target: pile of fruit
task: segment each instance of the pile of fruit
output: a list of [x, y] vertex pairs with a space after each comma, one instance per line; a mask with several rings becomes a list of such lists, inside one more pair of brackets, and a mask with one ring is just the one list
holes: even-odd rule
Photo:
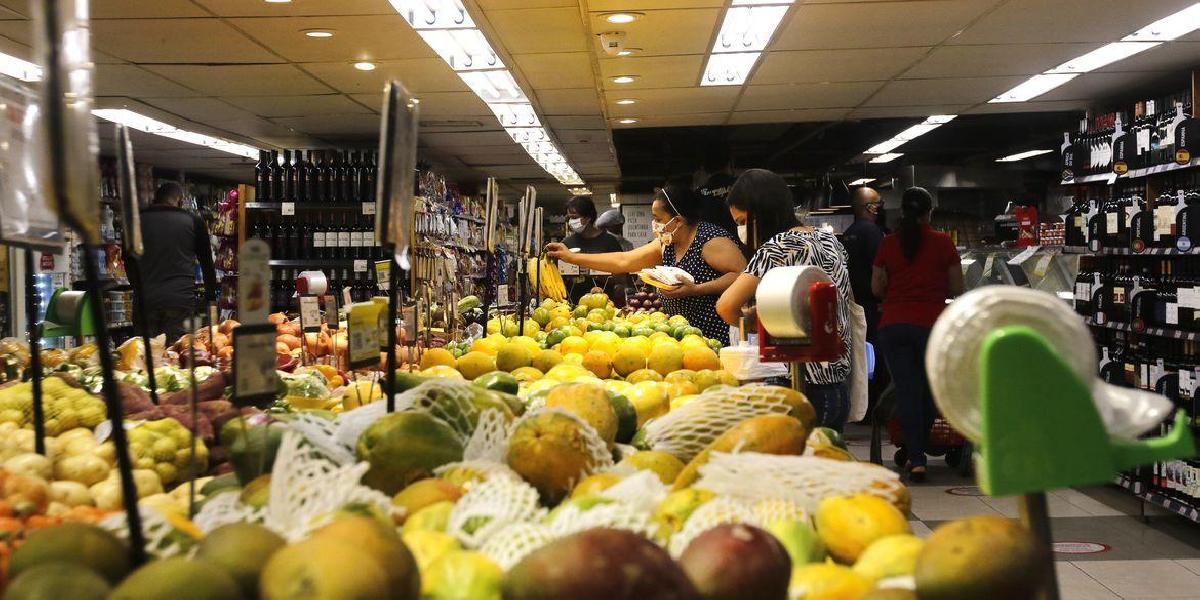
[[628, 297], [626, 301], [627, 307], [642, 312], [650, 312], [661, 309], [663, 305], [661, 296], [655, 292], [651, 291], [641, 290]]

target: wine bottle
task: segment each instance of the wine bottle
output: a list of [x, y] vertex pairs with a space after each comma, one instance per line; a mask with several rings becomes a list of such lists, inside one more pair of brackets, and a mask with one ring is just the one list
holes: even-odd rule
[[318, 151], [316, 159], [314, 161], [313, 194], [311, 197], [313, 202], [329, 202], [329, 167], [325, 151]]
[[319, 213], [313, 226], [312, 241], [311, 245], [310, 258], [315, 259], [323, 259], [326, 245], [326, 234], [323, 222], [323, 218]]
[[348, 203], [355, 203], [360, 202], [358, 195], [360, 182], [359, 180], [361, 173], [361, 164], [358, 157], [358, 153], [354, 151], [347, 151], [346, 174], [343, 180], [343, 193], [344, 201]]
[[256, 182], [255, 183], [255, 197], [257, 202], [263, 202], [268, 201], [271, 193], [271, 182], [270, 153], [265, 150], [259, 150], [259, 160], [255, 167]]
[[350, 225], [347, 217], [343, 216], [342, 222], [338, 229], [337, 235], [338, 239], [337, 258], [344, 259], [348, 259], [353, 257], [351, 246], [351, 240]]
[[270, 157], [271, 169], [271, 193], [268, 201], [277, 203], [282, 201], [284, 183], [283, 180], [283, 172], [278, 151], [273, 150]]
[[359, 259], [363, 258], [362, 252], [363, 248], [363, 232], [359, 222], [356, 218], [350, 225], [350, 258]]
[[343, 183], [345, 175], [345, 165], [341, 151], [332, 151], [332, 158], [330, 166], [329, 189], [330, 196], [329, 201], [333, 203], [340, 203], [344, 201], [343, 190], [344, 192]]
[[309, 177], [309, 170], [308, 162], [305, 157], [305, 151], [301, 150], [295, 150], [295, 194], [296, 202], [307, 202], [309, 197], [308, 195], [309, 187], [308, 181]]
[[375, 193], [377, 169], [375, 162], [374, 152], [363, 152], [363, 161], [362, 174], [360, 178], [360, 190], [359, 194], [362, 202], [373, 202], [375, 199]]
[[291, 150], [283, 150], [283, 162], [281, 166], [282, 176], [282, 194], [280, 200], [282, 202], [295, 202], [295, 173]]

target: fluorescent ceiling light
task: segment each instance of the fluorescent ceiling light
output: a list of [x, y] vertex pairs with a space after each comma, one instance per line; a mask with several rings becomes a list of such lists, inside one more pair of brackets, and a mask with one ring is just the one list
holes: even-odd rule
[[310, 29], [308, 30], [304, 30], [303, 32], [307, 37], [320, 39], [333, 37], [334, 33], [332, 30], [314, 29]]
[[495, 70], [493, 71], [472, 71], [459, 73], [460, 78], [470, 87], [473, 92], [487, 103], [526, 103], [530, 102], [509, 71], [505, 70]]
[[1162, 42], [1113, 42], [1062, 64], [1045, 72], [1050, 74], [1071, 73], [1086, 73], [1160, 45]]
[[875, 163], [887, 163], [892, 161], [904, 155], [901, 153], [886, 153], [874, 157], [868, 162]]
[[540, 127], [532, 128], [507, 128], [506, 131], [515, 142], [521, 144], [539, 142], [543, 142], [550, 143], [550, 138], [544, 129]]
[[617, 54], [618, 57], [624, 57], [631, 56], [638, 53], [642, 52], [643, 48], [625, 48], [618, 51]]
[[860, 178], [849, 183], [848, 186], [860, 186], [868, 184], [876, 180], [875, 178]]
[[258, 157], [258, 149], [245, 145], [198, 133], [180, 129], [168, 124], [126, 109], [97, 109], [92, 112], [97, 117], [140, 131], [189, 143], [253, 159]]
[[457, 0], [389, 0], [393, 7], [409, 24], [414, 30], [475, 28], [475, 24], [461, 1]]
[[25, 82], [36, 82], [41, 80], [42, 76], [42, 69], [37, 65], [28, 61], [6, 54], [0, 52], [0, 74], [9, 76]]
[[743, 85], [761, 53], [756, 52], [748, 53], [722, 53], [710, 55], [701, 82], [701, 86], [726, 86]]
[[371, 71], [376, 69], [376, 65], [370, 62], [364, 61], [354, 63], [354, 68], [361, 71]]
[[605, 16], [606, 21], [613, 24], [625, 24], [633, 22], [637, 20], [642, 16], [641, 13], [636, 13], [620, 12], [618, 13], [612, 13]]
[[867, 154], [887, 154], [905, 143], [924, 135], [953, 120], [957, 115], [931, 115], [921, 123], [910, 127], [891, 138], [872, 147], [863, 153]]
[[623, 124], [629, 125], [630, 124], [634, 124], [639, 122], [639, 120], [635, 118], [623, 118], [618, 121], [618, 123]]
[[506, 67], [488, 42], [483, 33], [476, 29], [453, 29], [451, 30], [419, 30], [418, 32], [428, 45], [455, 71], [502, 69]]
[[509, 128], [538, 127], [542, 126], [539, 119], [531, 104], [509, 103], [494, 103], [488, 105], [503, 127]]
[[1170, 41], [1187, 34], [1200, 28], [1200, 3], [1196, 3], [1187, 8], [1152, 23], [1125, 37], [1122, 41]]
[[592, 195], [592, 191], [586, 187], [574, 187], [566, 189], [571, 194], [575, 196], [588, 196]]
[[619, 76], [616, 76], [611, 79], [612, 82], [616, 84], [626, 84], [633, 83], [637, 78], [637, 76], [631, 75], [623, 75]]
[[1031, 150], [1010, 155], [997, 159], [996, 162], [1016, 162], [1028, 158], [1053, 152], [1053, 150], [1047, 149], [1040, 149], [1036, 150]]
[[739, 6], [728, 9], [712, 49], [712, 53], [747, 52], [759, 52], [765, 49], [789, 8], [786, 4], [781, 6]]
[[632, 98], [626, 98], [622, 99], [616, 100], [616, 104], [621, 105], [632, 105], [637, 103], [637, 100]]
[[1061, 73], [1059, 74], [1040, 74], [1034, 76], [1017, 86], [988, 101], [992, 103], [1023, 102], [1042, 95], [1065, 84], [1079, 75]]
[[533, 142], [520, 142], [521, 145], [529, 155], [542, 154], [558, 151], [552, 142], [545, 141], [537, 141]]
[[793, 0], [734, 0], [732, 3], [733, 6], [751, 6], [774, 5], [789, 5], [793, 3]]

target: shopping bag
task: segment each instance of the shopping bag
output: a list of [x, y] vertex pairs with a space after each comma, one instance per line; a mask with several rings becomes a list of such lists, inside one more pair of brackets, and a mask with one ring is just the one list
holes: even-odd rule
[[850, 353], [851, 372], [849, 378], [850, 409], [848, 422], [854, 422], [862, 420], [865, 416], [868, 405], [868, 375], [869, 367], [866, 348], [866, 334], [867, 330], [865, 310], [858, 303], [851, 301], [849, 305]]

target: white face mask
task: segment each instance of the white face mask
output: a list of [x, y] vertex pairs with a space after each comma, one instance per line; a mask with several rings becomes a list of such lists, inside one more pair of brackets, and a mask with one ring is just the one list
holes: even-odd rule
[[744, 244], [748, 244], [748, 229], [747, 225], [737, 225], [737, 235], [740, 241]]
[[670, 223], [674, 221], [674, 218], [664, 224], [656, 221], [652, 221], [652, 231], [660, 241], [662, 244], [667, 245], [673, 243], [673, 232], [665, 232], [666, 228]]
[[585, 229], [584, 220], [581, 218], [573, 218], [568, 221], [568, 226], [570, 230], [574, 233], [579, 233]]

